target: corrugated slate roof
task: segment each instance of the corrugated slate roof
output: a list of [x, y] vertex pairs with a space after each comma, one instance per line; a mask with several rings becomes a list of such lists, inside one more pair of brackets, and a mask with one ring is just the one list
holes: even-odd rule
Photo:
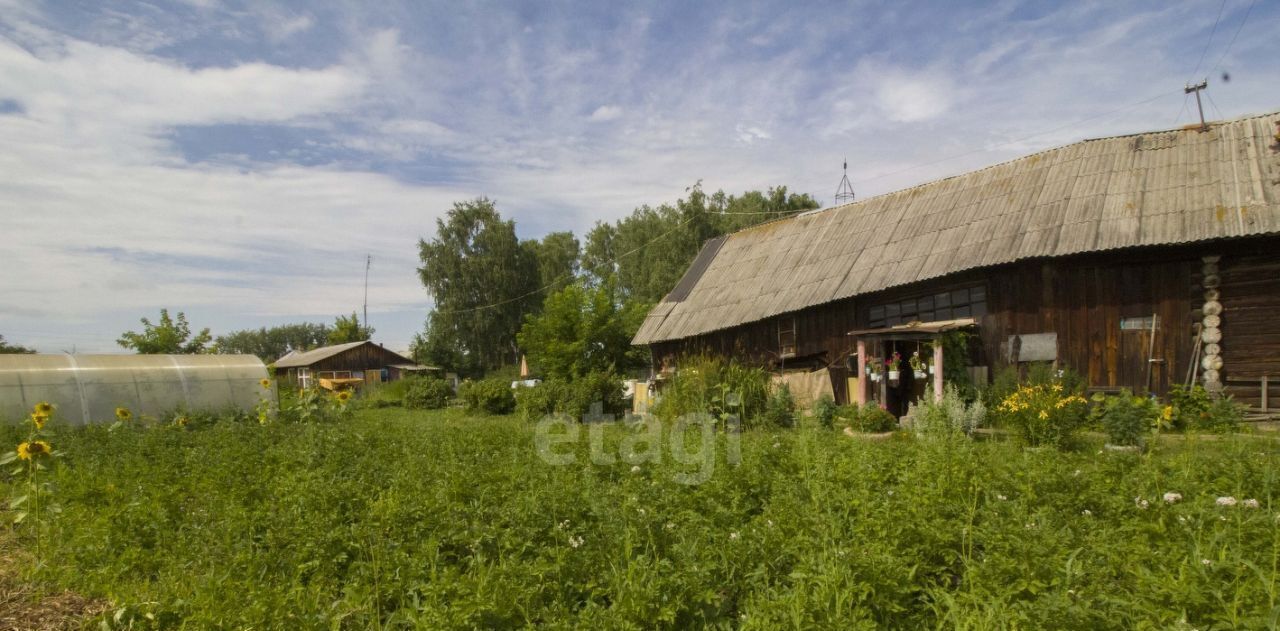
[[[291, 352], [274, 362], [274, 367], [279, 368], [306, 367], [317, 362], [337, 355], [341, 353], [364, 344], [374, 344], [370, 341], [359, 341], [317, 348], [302, 352]], [[401, 356], [408, 363], [412, 363], [411, 359]]]
[[837, 207], [763, 224], [728, 235], [680, 301], [669, 296], [649, 313], [632, 343], [645, 344], [696, 336], [820, 304], [971, 269], [1039, 257], [1051, 257], [1137, 246], [1164, 245], [1280, 232], [1280, 145], [1275, 138], [1280, 111], [1216, 124], [1204, 133], [1195, 128], [1089, 140], [1042, 152], [972, 172]]

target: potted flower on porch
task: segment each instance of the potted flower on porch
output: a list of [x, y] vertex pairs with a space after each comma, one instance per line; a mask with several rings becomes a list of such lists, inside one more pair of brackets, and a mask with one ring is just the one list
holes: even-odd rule
[[909, 359], [909, 363], [914, 373], [914, 377], [917, 379], [924, 379], [926, 376], [926, 365], [920, 356], [920, 351], [915, 351]]
[[886, 368], [889, 381], [894, 382], [898, 381], [900, 376], [899, 368], [899, 364], [901, 360], [901, 355], [895, 351], [886, 361]]
[[867, 362], [866, 369], [868, 377], [871, 382], [879, 382], [883, 376], [879, 360], [875, 360]]

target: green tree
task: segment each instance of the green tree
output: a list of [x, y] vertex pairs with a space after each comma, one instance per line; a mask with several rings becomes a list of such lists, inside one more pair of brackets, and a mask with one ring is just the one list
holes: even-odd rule
[[215, 352], [229, 354], [252, 354], [269, 363], [281, 357], [290, 351], [304, 351], [326, 344], [330, 330], [326, 324], [306, 323], [296, 323], [256, 329], [241, 330], [218, 336], [214, 342]]
[[211, 342], [212, 337], [208, 328], [203, 329], [193, 337], [184, 313], [178, 312], [176, 320], [170, 317], [167, 309], [161, 309], [159, 323], [154, 325], [146, 316], [140, 319], [144, 329], [141, 333], [130, 331], [123, 333], [117, 342], [122, 347], [135, 350], [139, 354], [195, 354], [207, 352], [207, 345]]
[[36, 350], [18, 345], [14, 345], [10, 344], [4, 340], [4, 336], [0, 334], [0, 354], [32, 354], [36, 353]]
[[531, 248], [522, 246], [516, 236], [514, 222], [502, 219], [491, 200], [480, 198], [455, 204], [446, 218], [437, 220], [437, 235], [430, 241], [420, 240], [420, 278], [435, 304], [425, 336], [424, 346], [437, 349], [452, 343], [458, 351], [458, 364], [441, 366], [465, 372], [484, 371], [515, 361], [515, 338], [525, 314], [535, 311], [540, 307], [538, 261]]
[[360, 324], [357, 314], [353, 311], [350, 317], [344, 316], [338, 316], [333, 327], [327, 333], [327, 344], [332, 345], [371, 340], [374, 329]]
[[518, 342], [535, 368], [545, 377], [572, 380], [591, 373], [612, 369], [621, 372], [645, 365], [648, 359], [647, 350], [631, 346], [630, 341], [638, 329], [651, 305], [635, 301], [621, 303], [612, 278], [593, 286], [578, 282], [550, 295], [540, 313], [528, 317], [518, 336]]
[[536, 263], [539, 276], [539, 287], [553, 287], [548, 294], [561, 288], [572, 282], [578, 271], [578, 261], [580, 253], [580, 243], [571, 231], [549, 233], [540, 240], [530, 240], [523, 242], [524, 246], [531, 250]]

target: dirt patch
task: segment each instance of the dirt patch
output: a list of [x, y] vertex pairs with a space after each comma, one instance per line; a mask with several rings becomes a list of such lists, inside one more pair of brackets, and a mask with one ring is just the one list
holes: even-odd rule
[[41, 593], [38, 587], [27, 582], [21, 577], [21, 569], [31, 563], [31, 555], [21, 548], [11, 533], [0, 533], [0, 631], [34, 631], [75, 630], [83, 628], [87, 622], [109, 609], [109, 602], [97, 599], [91, 599], [69, 591], [58, 593]]

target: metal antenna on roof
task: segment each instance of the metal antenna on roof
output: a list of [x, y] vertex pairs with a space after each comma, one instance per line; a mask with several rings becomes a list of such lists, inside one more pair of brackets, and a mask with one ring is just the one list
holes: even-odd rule
[[855, 194], [850, 181], [847, 175], [847, 157], [843, 164], [843, 168], [844, 172], [841, 180], [836, 192], [834, 200], [836, 205], [852, 202], [855, 198]]
[[1195, 93], [1201, 123], [1200, 127], [1201, 131], [1207, 131], [1208, 127], [1205, 121], [1200, 94], [1201, 91], [1207, 89], [1207, 78], [1194, 85], [1188, 83], [1183, 92], [1187, 94]]
[[367, 299], [369, 270], [371, 263], [371, 255], [367, 254], [366, 261], [366, 270], [364, 286], [363, 314], [364, 320], [364, 326], [368, 328]]

